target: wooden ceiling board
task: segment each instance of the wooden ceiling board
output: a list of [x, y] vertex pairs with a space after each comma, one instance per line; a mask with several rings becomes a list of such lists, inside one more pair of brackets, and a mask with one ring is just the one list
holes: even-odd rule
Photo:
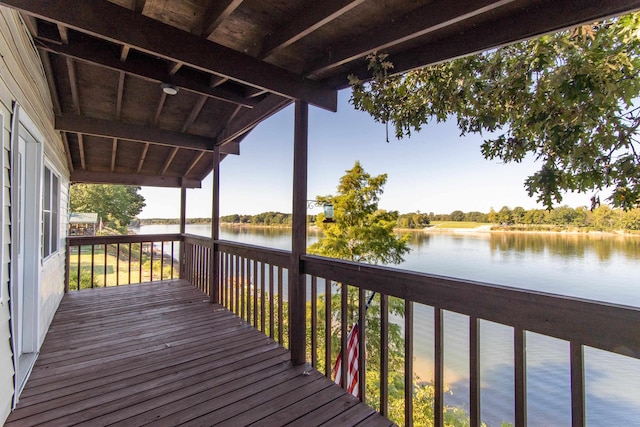
[[58, 94], [62, 112], [75, 113], [76, 111], [72, 98], [67, 65], [66, 60], [58, 55], [52, 54], [49, 55], [52, 68], [55, 74], [56, 90]]
[[[183, 126], [190, 114], [194, 104], [198, 101], [199, 96], [191, 92], [185, 91], [179, 91], [177, 95], [169, 96], [166, 97], [160, 116], [158, 127], [167, 130], [178, 132], [180, 132]], [[202, 135], [205, 136], [213, 137], [216, 135]]]
[[[162, 94], [162, 90], [159, 84], [135, 77], [127, 77], [126, 84], [122, 104], [122, 121], [129, 123], [143, 125], [152, 125], [155, 114], [155, 109]], [[180, 92], [179, 94], [175, 96], [180, 96]]]
[[200, 135], [215, 136], [221, 131], [225, 124], [227, 119], [235, 110], [236, 106], [222, 103], [206, 102], [193, 124], [189, 127], [188, 131], [192, 133]]
[[86, 163], [91, 166], [86, 168], [89, 170], [100, 171], [106, 171], [111, 169], [112, 139], [85, 135], [83, 141]]
[[119, 77], [118, 73], [108, 69], [92, 65], [79, 61], [75, 61], [78, 88], [79, 90], [80, 108], [83, 115], [105, 119], [111, 119], [115, 117], [117, 96], [118, 81]]
[[199, 26], [201, 17], [205, 12], [210, 0], [147, 0], [144, 11], [144, 15], [188, 32]]
[[116, 170], [125, 173], [136, 173], [138, 166], [140, 157], [144, 148], [144, 143], [120, 139], [119, 138], [116, 156]]

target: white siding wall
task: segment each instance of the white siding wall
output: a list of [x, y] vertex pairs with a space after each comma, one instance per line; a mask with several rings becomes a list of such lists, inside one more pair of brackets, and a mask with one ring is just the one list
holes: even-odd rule
[[40, 305], [39, 341], [41, 344], [63, 294], [64, 268], [64, 239], [66, 235], [69, 176], [63, 147], [59, 133], [54, 130], [54, 115], [49, 91], [39, 57], [18, 14], [0, 6], [0, 113], [3, 118], [2, 122], [3, 167], [0, 186], [3, 189], [0, 236], [2, 258], [0, 272], [0, 283], [2, 298], [0, 306], [0, 425], [4, 422], [10, 411], [13, 397], [13, 366], [10, 342], [10, 334], [8, 301], [10, 261], [10, 180], [10, 146], [11, 114], [13, 103], [17, 102], [21, 107], [21, 114], [26, 115], [37, 128], [38, 133], [43, 136], [45, 158], [60, 176], [61, 194], [60, 252], [46, 260], [42, 265], [39, 301]]

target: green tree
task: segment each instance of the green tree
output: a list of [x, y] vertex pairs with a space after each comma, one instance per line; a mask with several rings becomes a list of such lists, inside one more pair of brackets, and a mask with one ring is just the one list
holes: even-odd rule
[[454, 210], [450, 215], [451, 222], [452, 221], [464, 221], [465, 217], [465, 213], [459, 210]]
[[318, 197], [318, 201], [332, 203], [334, 207], [334, 222], [325, 223], [323, 215], [318, 215], [317, 225], [322, 231], [323, 237], [307, 249], [309, 253], [358, 262], [374, 264], [397, 264], [402, 262], [404, 255], [409, 252], [408, 243], [408, 236], [397, 237], [393, 231], [399, 215], [397, 211], [378, 210], [378, 202], [387, 179], [386, 174], [373, 177], [364, 171], [360, 163], [356, 162], [353, 168], [347, 171], [340, 181], [337, 195]]
[[508, 225], [513, 223], [512, 214], [512, 213], [509, 207], [505, 206], [503, 206], [497, 214], [496, 217], [497, 222], [501, 224]]
[[83, 184], [80, 183], [71, 185], [70, 194], [70, 210], [73, 212], [96, 212], [106, 225], [121, 229], [129, 225], [133, 218], [141, 212], [145, 205], [145, 200], [143, 196], [138, 193], [141, 187], [117, 185], [95, 184]]
[[540, 169], [525, 180], [525, 189], [548, 208], [562, 200], [561, 191], [593, 192], [592, 207], [599, 205], [598, 191], [612, 189], [608, 199], [613, 206], [629, 209], [640, 204], [640, 150], [638, 137], [640, 122], [640, 108], [634, 102], [640, 95], [640, 36], [640, 13], [634, 13], [617, 18], [549, 35], [419, 70], [398, 77], [389, 75], [393, 68], [393, 58], [382, 55], [369, 55], [373, 80], [366, 84], [351, 76], [353, 90], [352, 103], [358, 109], [367, 111], [378, 121], [394, 124], [397, 138], [411, 134], [432, 120], [441, 121], [456, 117], [461, 134], [476, 133], [488, 135], [482, 146], [482, 153], [486, 159], [500, 159], [504, 162], [519, 162], [530, 155], [541, 164]]

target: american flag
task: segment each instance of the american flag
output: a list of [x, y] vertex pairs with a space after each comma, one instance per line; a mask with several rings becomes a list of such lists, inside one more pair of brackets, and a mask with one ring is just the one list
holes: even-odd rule
[[[356, 397], [360, 397], [359, 392], [359, 327], [357, 322], [350, 332], [347, 338], [347, 363], [348, 367], [347, 374], [347, 391]], [[342, 376], [341, 372], [342, 358], [342, 349], [339, 353], [332, 372], [335, 384], [342, 385]]]

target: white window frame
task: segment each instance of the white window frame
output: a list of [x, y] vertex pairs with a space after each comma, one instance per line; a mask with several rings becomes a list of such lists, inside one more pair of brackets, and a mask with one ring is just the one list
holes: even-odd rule
[[[45, 159], [42, 178], [42, 216], [41, 251], [43, 262], [56, 254], [60, 251], [60, 214], [61, 210], [60, 201], [60, 188], [61, 176], [55, 169], [50, 162]], [[47, 175], [49, 175], [49, 179], [47, 181]]]

